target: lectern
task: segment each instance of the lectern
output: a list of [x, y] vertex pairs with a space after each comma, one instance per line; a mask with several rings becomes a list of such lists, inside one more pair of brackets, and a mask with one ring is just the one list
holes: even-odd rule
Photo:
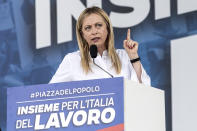
[[113, 78], [89, 80], [68, 82], [51, 84], [34, 85], [21, 87], [3, 88], [0, 89], [0, 126], [3, 131], [26, 131], [39, 130], [62, 131], [128, 131], [165, 131], [165, 112], [164, 91], [128, 80], [121, 77]]

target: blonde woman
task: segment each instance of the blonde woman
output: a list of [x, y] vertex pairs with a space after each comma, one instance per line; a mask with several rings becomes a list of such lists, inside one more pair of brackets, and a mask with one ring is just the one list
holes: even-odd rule
[[[123, 77], [143, 84], [150, 85], [150, 79], [146, 72], [141, 64], [140, 59], [138, 55], [138, 43], [130, 38], [130, 29], [128, 29], [127, 35], [125, 40], [123, 41], [123, 45], [124, 49], [119, 49], [115, 50], [114, 45], [114, 35], [112, 25], [107, 14], [100, 8], [96, 7], [92, 7], [84, 10], [80, 15], [77, 21], [76, 30], [77, 39], [79, 48], [79, 51], [67, 54], [64, 58], [62, 62], [50, 82], [50, 83], [54, 83], [70, 81], [81, 80], [93, 79], [106, 78], [110, 78], [110, 74], [115, 77]], [[94, 64], [89, 52], [90, 50], [90, 46], [95, 44], [98, 50], [98, 56], [94, 59], [95, 63], [106, 71], [101, 70], [99, 67]]]

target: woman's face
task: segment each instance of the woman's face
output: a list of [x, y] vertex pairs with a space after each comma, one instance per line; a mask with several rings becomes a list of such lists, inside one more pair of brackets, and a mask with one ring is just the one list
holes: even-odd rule
[[106, 49], [105, 44], [105, 43], [108, 33], [106, 25], [102, 17], [99, 15], [93, 13], [86, 17], [85, 18], [83, 21], [82, 30], [84, 40], [85, 39], [89, 46], [93, 44], [97, 45], [98, 48], [101, 48]]

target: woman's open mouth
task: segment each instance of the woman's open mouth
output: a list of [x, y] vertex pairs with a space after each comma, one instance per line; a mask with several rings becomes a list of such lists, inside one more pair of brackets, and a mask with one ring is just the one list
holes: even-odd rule
[[91, 39], [94, 43], [98, 42], [100, 39], [100, 37], [93, 37], [95, 38]]

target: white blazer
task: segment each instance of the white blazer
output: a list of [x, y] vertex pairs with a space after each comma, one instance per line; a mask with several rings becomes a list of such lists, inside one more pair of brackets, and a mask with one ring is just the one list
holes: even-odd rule
[[[90, 63], [90, 68], [91, 66], [92, 71], [89, 71], [87, 75], [83, 70], [81, 64], [81, 60], [80, 53], [79, 51], [75, 51], [77, 52], [69, 53], [65, 56], [63, 60], [59, 66], [55, 74], [49, 83], [55, 83], [71, 81], [84, 80], [95, 79], [106, 78], [110, 78], [110, 75], [108, 74], [92, 63]], [[112, 66], [111, 60], [106, 50], [103, 53], [102, 58], [99, 53], [95, 59], [95, 63], [102, 67], [105, 70], [111, 74], [115, 77], [123, 77], [134, 81], [139, 82], [135, 71], [125, 50], [121, 49], [117, 49], [116, 51], [120, 59], [122, 65], [121, 72], [120, 74], [117, 74], [115, 70]], [[150, 85], [150, 78], [145, 71], [142, 65], [141, 64], [142, 70], [141, 79], [143, 84], [151, 86]]]

